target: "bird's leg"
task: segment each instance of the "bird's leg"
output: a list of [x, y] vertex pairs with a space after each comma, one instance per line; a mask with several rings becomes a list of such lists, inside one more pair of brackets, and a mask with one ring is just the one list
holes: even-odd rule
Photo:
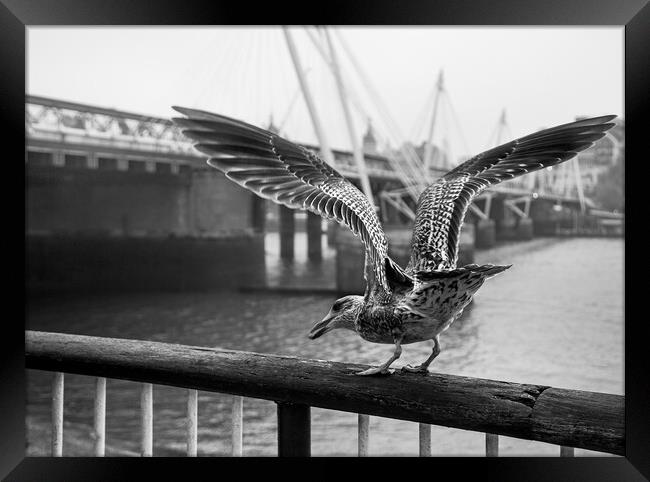
[[439, 340], [439, 334], [433, 339], [434, 343], [432, 353], [423, 363], [419, 365], [414, 367], [409, 365], [402, 367], [402, 370], [415, 373], [425, 373], [428, 371], [428, 367], [431, 363], [439, 354], [441, 350]]
[[379, 374], [383, 375], [391, 373], [388, 368], [391, 364], [401, 356], [402, 349], [401, 346], [401, 338], [396, 340], [395, 341], [395, 349], [392, 356], [384, 363], [380, 366], [371, 368], [360, 372], [356, 373], [356, 375], [362, 375], [362, 376]]

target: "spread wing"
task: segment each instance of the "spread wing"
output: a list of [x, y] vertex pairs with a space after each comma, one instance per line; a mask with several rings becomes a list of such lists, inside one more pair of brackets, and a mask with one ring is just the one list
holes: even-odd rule
[[386, 291], [390, 292], [387, 276], [398, 279], [403, 277], [403, 271], [387, 255], [387, 240], [374, 209], [364, 194], [340, 174], [311, 151], [288, 141], [273, 133], [238, 120], [215, 114], [187, 108], [172, 107], [186, 117], [173, 119], [185, 135], [194, 141], [194, 148], [209, 156], [208, 164], [225, 173], [226, 177], [261, 197], [295, 209], [305, 209], [348, 226], [363, 242], [372, 262], [376, 279]]
[[594, 142], [604, 136], [606, 131], [615, 125], [612, 121], [616, 116], [611, 115], [582, 120], [546, 129], [499, 146], [479, 154], [450, 171], [437, 181], [426, 188], [418, 200], [411, 250], [411, 256], [408, 269], [415, 271], [429, 271], [439, 269], [455, 269], [457, 260], [460, 229], [467, 210], [474, 197], [488, 187], [512, 178], [569, 160], [579, 152], [592, 146]]

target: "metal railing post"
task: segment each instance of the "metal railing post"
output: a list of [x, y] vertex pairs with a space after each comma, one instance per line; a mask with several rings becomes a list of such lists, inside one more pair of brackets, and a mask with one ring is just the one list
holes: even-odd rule
[[358, 414], [358, 456], [363, 457], [368, 455], [369, 435], [369, 416], [364, 414]]
[[243, 452], [243, 397], [239, 396], [233, 396], [232, 415], [232, 456], [242, 456]]
[[419, 423], [419, 457], [431, 457], [431, 425], [422, 423]]
[[144, 457], [152, 457], [153, 439], [153, 387], [151, 383], [143, 383], [141, 393], [141, 455]]
[[497, 457], [499, 450], [499, 442], [498, 435], [486, 433], [486, 457]]
[[573, 447], [561, 446], [560, 449], [560, 457], [573, 457], [575, 456]]
[[57, 457], [62, 457], [63, 435], [63, 412], [64, 408], [63, 404], [64, 398], [64, 374], [60, 372], [56, 372], [54, 375], [52, 390], [52, 456]]
[[101, 457], [105, 456], [105, 429], [106, 407], [106, 378], [102, 377], [98, 377], [96, 380], [96, 385], [94, 405], [94, 433], [95, 439], [94, 452], [95, 456]]
[[310, 408], [308, 405], [277, 402], [278, 431], [278, 456], [285, 457], [307, 457], [311, 456], [311, 433]]
[[186, 392], [188, 393], [187, 406], [187, 456], [196, 458], [198, 449], [198, 390], [190, 389]]

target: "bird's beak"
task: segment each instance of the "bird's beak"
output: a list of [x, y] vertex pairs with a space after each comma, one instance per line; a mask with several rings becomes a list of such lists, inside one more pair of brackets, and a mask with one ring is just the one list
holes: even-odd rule
[[328, 313], [328, 315], [321, 321], [316, 323], [309, 332], [308, 337], [313, 340], [321, 336], [331, 330], [333, 328], [329, 324], [334, 318], [334, 316]]

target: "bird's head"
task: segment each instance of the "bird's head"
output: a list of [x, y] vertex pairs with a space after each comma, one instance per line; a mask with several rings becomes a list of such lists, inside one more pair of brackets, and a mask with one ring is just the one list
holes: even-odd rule
[[364, 302], [362, 296], [353, 295], [349, 295], [336, 300], [328, 313], [322, 321], [318, 322], [313, 326], [308, 335], [309, 339], [315, 339], [332, 330], [338, 328], [343, 328], [355, 330], [355, 322], [360, 312]]

